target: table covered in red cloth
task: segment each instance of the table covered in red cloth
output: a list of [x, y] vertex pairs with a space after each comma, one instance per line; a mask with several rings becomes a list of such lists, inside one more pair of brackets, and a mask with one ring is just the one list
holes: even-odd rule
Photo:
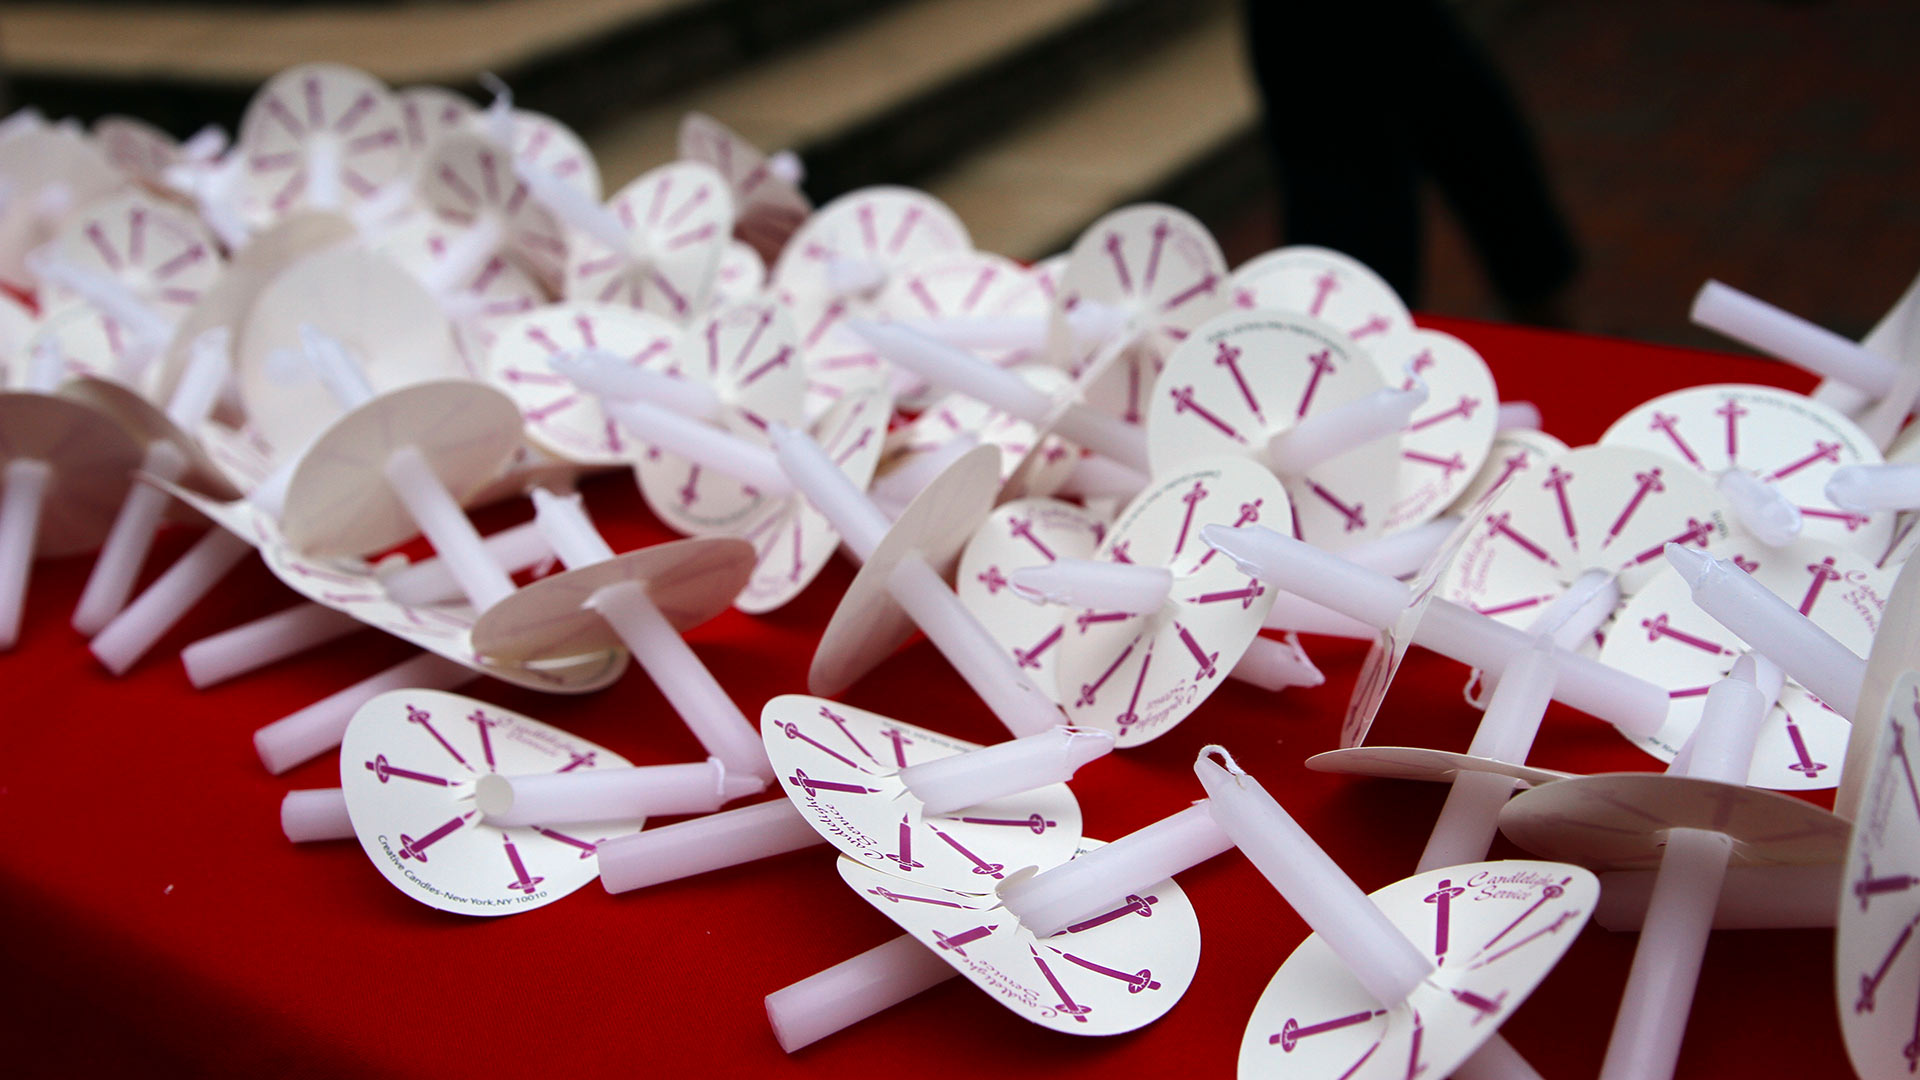
[[[764, 1017], [762, 996], [897, 935], [899, 930], [841, 883], [826, 847], [616, 897], [593, 885], [537, 911], [496, 919], [465, 918], [425, 908], [387, 885], [352, 840], [295, 847], [280, 835], [277, 806], [286, 790], [339, 784], [334, 753], [277, 778], [262, 770], [249, 739], [255, 728], [410, 655], [406, 645], [371, 632], [201, 693], [191, 689], [175, 656], [184, 643], [291, 604], [295, 597], [252, 560], [124, 679], [108, 676], [67, 623], [90, 563], [82, 557], [37, 566], [19, 648], [0, 657], [0, 975], [6, 987], [0, 1072], [403, 1076], [810, 1075], [1137, 1077], [1232, 1074], [1244, 1026], [1265, 983], [1308, 931], [1244, 858], [1230, 852], [1181, 876], [1204, 933], [1198, 972], [1186, 997], [1156, 1024], [1122, 1037], [1078, 1038], [1032, 1026], [959, 979], [790, 1057], [780, 1051]], [[1321, 775], [1302, 767], [1308, 755], [1332, 748], [1365, 644], [1309, 638], [1327, 685], [1272, 696], [1229, 681], [1191, 719], [1158, 740], [1095, 764], [1076, 783], [1089, 835], [1109, 839], [1147, 824], [1202, 796], [1190, 766], [1202, 744], [1223, 743], [1369, 891], [1410, 873], [1444, 795], [1441, 786]], [[1846, 1075], [1834, 1003], [1830, 931], [1715, 933], [1706, 957], [1680, 1076]], [[1766, 382], [1806, 391], [1812, 380], [1762, 360], [1474, 323], [1426, 319], [1476, 345], [1493, 367], [1504, 398], [1538, 402], [1548, 430], [1575, 446], [1594, 440], [1614, 416], [1656, 393], [1705, 382]], [[1595, 1074], [1636, 939], [1587, 926], [1561, 965], [1504, 1030], [1547, 1078]], [[751, 718], [771, 696], [804, 691], [809, 656], [852, 570], [838, 562], [795, 603], [766, 618], [730, 612], [689, 633], [689, 642]], [[695, 760], [704, 755], [636, 665], [610, 690], [583, 697], [548, 697], [485, 680], [467, 692], [580, 733], [644, 765]], [[849, 690], [848, 703], [977, 741], [1005, 735], [929, 644], [918, 640]], [[1465, 749], [1477, 713], [1462, 701], [1463, 667], [1416, 650], [1394, 687], [1370, 742]], [[1659, 768], [1609, 727], [1556, 705], [1534, 750], [1535, 764], [1577, 771]], [[621, 475], [588, 483], [589, 505], [618, 550], [669, 538]], [[531, 515], [525, 503], [483, 515], [493, 527]], [[170, 560], [192, 536], [165, 536], [157, 556]], [[1494, 857], [1521, 855], [1501, 839]]]

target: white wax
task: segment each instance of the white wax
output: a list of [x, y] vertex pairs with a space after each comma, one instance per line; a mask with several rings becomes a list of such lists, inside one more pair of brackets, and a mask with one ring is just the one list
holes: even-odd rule
[[1378, 636], [1379, 629], [1317, 603], [1284, 591], [1277, 591], [1275, 602], [1263, 623], [1264, 628], [1369, 641]]
[[297, 330], [301, 345], [301, 353], [314, 375], [341, 409], [350, 412], [374, 398], [374, 391], [361, 365], [343, 343], [309, 324], [301, 323]]
[[1314, 664], [1297, 640], [1285, 641], [1256, 636], [1228, 674], [1230, 678], [1269, 692], [1295, 687], [1311, 688], [1325, 684], [1325, 675]]
[[353, 715], [369, 700], [390, 690], [414, 688], [452, 690], [479, 677], [478, 673], [433, 653], [423, 652], [417, 656], [367, 678], [257, 730], [253, 735], [256, 752], [269, 772], [277, 775], [338, 746]]
[[[443, 604], [460, 598], [461, 590], [444, 561], [437, 557], [430, 557], [383, 574], [382, 584], [391, 600], [411, 607]], [[514, 574], [554, 557], [554, 552], [534, 521], [527, 521], [498, 531], [485, 537], [482, 545], [488, 556], [508, 574]]]
[[1459, 523], [1458, 517], [1442, 517], [1407, 529], [1377, 537], [1342, 551], [1341, 556], [1357, 565], [1396, 578], [1406, 577], [1424, 568]]
[[165, 413], [171, 422], [191, 435], [206, 421], [224, 389], [231, 373], [231, 330], [224, 325], [204, 331], [193, 339], [189, 347], [189, 360], [168, 401]]
[[1693, 829], [1674, 829], [1667, 832], [1666, 845], [1626, 987], [1599, 1076], [1604, 1080], [1660, 1080], [1673, 1074], [1719, 892], [1731, 851], [1731, 841], [1725, 834]]
[[300, 843], [353, 838], [354, 833], [343, 789], [339, 788], [292, 790], [283, 797], [280, 814], [283, 832], [290, 842]]
[[325, 129], [309, 130], [306, 136], [304, 165], [306, 169], [304, 189], [305, 201], [308, 207], [317, 210], [339, 210], [343, 202], [342, 191], [343, 149], [338, 136]]
[[1102, 730], [1059, 726], [1039, 733], [906, 767], [897, 775], [923, 804], [923, 815], [939, 815], [1071, 779], [1080, 767], [1112, 751], [1115, 737]]
[[198, 689], [204, 689], [323, 644], [334, 641], [365, 628], [365, 624], [347, 614], [316, 603], [302, 603], [189, 644], [180, 654], [189, 682]]
[[782, 182], [796, 187], [803, 183], [806, 175], [804, 163], [800, 157], [791, 150], [780, 150], [768, 156], [766, 166], [768, 173]]
[[73, 263], [49, 249], [41, 249], [27, 256], [27, 263], [34, 275], [43, 281], [63, 287], [79, 295], [83, 301], [114, 321], [139, 347], [134, 350], [148, 358], [166, 345], [173, 332], [173, 324], [146, 300], [140, 297], [123, 281], [103, 271]]
[[1150, 472], [1143, 430], [1075, 403], [1062, 408], [1051, 396], [1024, 381], [1018, 375], [988, 363], [963, 350], [928, 337], [900, 324], [885, 324], [850, 320], [847, 324], [882, 356], [934, 384], [971, 397], [1019, 419], [1042, 427], [1051, 424], [1060, 436], [1137, 471]]
[[610, 894], [624, 892], [827, 843], [790, 801], [782, 798], [619, 837], [599, 845], [597, 854], [601, 883]]
[[1234, 768], [1231, 772], [1210, 756], [1217, 751], [1230, 765], [1233, 760], [1217, 747], [1205, 747], [1195, 762], [1195, 772], [1209, 796], [1208, 809], [1218, 825], [1344, 963], [1358, 982], [1381, 1004], [1392, 1008], [1405, 1000], [1435, 968], [1422, 951], [1413, 945], [1257, 781]]
[[[1260, 526], [1237, 528], [1211, 524], [1202, 528], [1202, 537], [1246, 571], [1262, 580], [1371, 625], [1382, 628], [1394, 625], [1412, 598], [1408, 586], [1385, 575], [1364, 570], [1337, 556]], [[1650, 682], [1570, 652], [1555, 653], [1559, 673], [1554, 696], [1569, 705], [1614, 724], [1630, 734], [1651, 735], [1663, 727], [1669, 700], [1665, 691]], [[1415, 643], [1497, 676], [1515, 651], [1527, 647], [1532, 639], [1523, 631], [1444, 600], [1434, 600], [1415, 630]]]
[[910, 935], [902, 935], [839, 964], [766, 996], [767, 1018], [784, 1052], [791, 1053], [958, 975], [958, 972]]
[[1392, 627], [1412, 600], [1408, 586], [1382, 573], [1360, 567], [1342, 557], [1258, 525], [1238, 528], [1211, 523], [1200, 530], [1203, 540], [1236, 562], [1243, 571], [1275, 586], [1377, 628]]
[[[1821, 865], [1729, 867], [1717, 900], [1712, 924], [1715, 929], [1762, 929], [1829, 928], [1835, 924], [1837, 904], [1852, 901], [1842, 895], [1844, 866], [1837, 863]], [[1602, 872], [1600, 900], [1594, 915], [1594, 921], [1609, 931], [1638, 931], [1644, 923], [1658, 870]]]
[[1496, 423], [1496, 432], [1503, 432], [1515, 430], [1542, 430], [1543, 418], [1538, 406], [1531, 402], [1523, 401], [1504, 401], [1499, 404]]
[[635, 437], [664, 451], [742, 482], [768, 498], [781, 498], [791, 493], [793, 486], [772, 452], [718, 427], [682, 415], [669, 408], [638, 399], [625, 401], [601, 398], [602, 409]]
[[1878, 398], [1894, 386], [1895, 363], [1850, 340], [1712, 279], [1708, 280], [1696, 296], [1690, 313], [1691, 321], [1826, 378], [1851, 385]]
[[1528, 628], [1528, 633], [1545, 638], [1565, 649], [1577, 649], [1610, 618], [1621, 597], [1617, 576], [1611, 571], [1596, 568], [1585, 571], [1558, 597], [1546, 607]]
[[1046, 938], [1081, 920], [1107, 910], [1125, 898], [1231, 848], [1234, 842], [1210, 814], [1204, 801], [1069, 861], [1027, 878], [1004, 885], [1000, 891], [1001, 904], [1038, 937]]
[[28, 580], [45, 496], [53, 471], [51, 465], [38, 460], [16, 459], [6, 465], [0, 493], [0, 651], [10, 650], [18, 640]]
[[513, 592], [515, 587], [506, 572], [489, 556], [476, 529], [417, 447], [409, 445], [392, 450], [382, 470], [392, 491], [404, 505], [477, 612], [484, 612]]
[[1002, 723], [1016, 737], [1032, 735], [1067, 721], [1058, 706], [1039, 689], [929, 565], [915, 553], [898, 561], [887, 581], [888, 592]]
[[1146, 473], [1120, 464], [1111, 458], [1096, 454], [1086, 454], [1079, 457], [1056, 493], [1062, 496], [1075, 496], [1088, 500], [1102, 498], [1130, 499], [1144, 489], [1149, 481]]
[[882, 288], [888, 280], [887, 268], [878, 262], [834, 256], [830, 256], [825, 266], [825, 277], [828, 290], [835, 297], [870, 295]]
[[770, 424], [767, 432], [779, 465], [789, 480], [828, 521], [862, 563], [869, 559], [891, 526], [886, 517], [810, 436], [779, 424]]
[[774, 773], [757, 730], [648, 596], [644, 587], [636, 582], [621, 582], [595, 591], [585, 605], [607, 621], [708, 753], [722, 761], [730, 772], [770, 779]]
[[1716, 681], [1707, 691], [1700, 722], [1690, 741], [1691, 753], [1686, 773], [1687, 777], [1711, 780], [1735, 786], [1745, 787], [1759, 730], [1771, 702], [1749, 681], [1743, 681], [1737, 668], [1734, 675]]
[[1358, 447], [1404, 430], [1414, 411], [1426, 402], [1429, 393], [1424, 383], [1416, 382], [1412, 389], [1388, 387], [1308, 417], [1293, 426], [1273, 435], [1267, 443], [1267, 462], [1279, 476], [1299, 476]]
[[[1497, 681], [1467, 753], [1512, 763], [1524, 763], [1536, 736], [1557, 679], [1553, 652], [1545, 644], [1516, 653]], [[1421, 871], [1485, 860], [1498, 828], [1498, 814], [1518, 784], [1513, 778], [1489, 772], [1461, 771], [1455, 778], [1416, 868]]]
[[214, 528], [201, 538], [89, 641], [89, 650], [112, 674], [123, 674], [245, 557], [255, 551], [246, 541], [221, 528]]
[[[129, 488], [91, 570], [72, 618], [73, 629], [87, 637], [99, 632], [126, 605], [171, 497], [164, 490], [136, 480]], [[147, 445], [140, 470], [162, 480], [177, 481], [186, 471], [188, 463], [185, 454], [171, 442], [159, 441]]]
[[1011, 588], [1025, 599], [1038, 603], [1050, 603], [1079, 608], [1142, 614], [1156, 612], [1166, 602], [1174, 577], [1166, 567], [1062, 557], [1051, 562], [1017, 569], [1008, 577]]
[[1840, 508], [1860, 512], [1884, 510], [1905, 510], [1920, 507], [1920, 464], [1882, 464], [1878, 465], [1845, 465], [1833, 471], [1824, 490], [1826, 497]]
[[477, 779], [474, 794], [475, 804], [489, 823], [504, 827], [561, 824], [708, 813], [733, 800], [765, 790], [765, 779], [730, 772], [716, 759], [699, 763], [583, 770], [572, 772], [519, 775], [486, 774]]
[[529, 494], [537, 514], [532, 525], [545, 544], [568, 570], [580, 569], [610, 560], [615, 554], [588, 517], [578, 495], [562, 496], [539, 487]]
[[436, 260], [421, 272], [420, 281], [429, 293], [442, 299], [442, 303], [459, 292], [465, 282], [481, 268], [494, 253], [500, 249], [506, 238], [504, 223], [497, 212], [481, 211], [468, 227], [458, 232]]
[[527, 185], [534, 198], [550, 212], [572, 228], [585, 233], [595, 241], [617, 255], [632, 259], [634, 254], [634, 240], [611, 210], [575, 187], [543, 169], [522, 165], [516, 160], [516, 172]]
[[1677, 544], [1666, 545], [1666, 557], [1688, 581], [1695, 604], [1809, 690], [1842, 716], [1852, 718], [1858, 707], [1859, 693], [1867, 663], [1805, 616], [1734, 565]]
[[1049, 318], [1044, 315], [975, 315], [928, 319], [897, 320], [891, 324], [949, 346], [970, 351], [1026, 349], [1037, 349], [1045, 344], [1049, 328]]
[[1803, 513], [1774, 485], [1765, 484], [1744, 470], [1730, 468], [1719, 477], [1715, 485], [1741, 525], [1751, 534], [1769, 547], [1782, 547], [1793, 542], [1799, 535], [1804, 525]]

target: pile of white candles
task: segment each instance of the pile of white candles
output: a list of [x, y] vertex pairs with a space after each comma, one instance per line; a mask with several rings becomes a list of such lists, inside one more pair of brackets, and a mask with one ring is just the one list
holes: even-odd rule
[[[1905, 1023], [1920, 1005], [1920, 797], [1908, 755], [1920, 704], [1920, 581], [1904, 573], [1920, 496], [1913, 292], [1860, 344], [1710, 282], [1694, 319], [1828, 380], [1812, 398], [1760, 386], [1701, 385], [1631, 409], [1593, 446], [1568, 448], [1457, 339], [1420, 327], [1380, 278], [1339, 252], [1290, 246], [1231, 269], [1202, 225], [1167, 205], [1130, 205], [1096, 221], [1067, 253], [1032, 266], [974, 249], [964, 223], [927, 193], [866, 187], [814, 209], [792, 153], [763, 153], [708, 117], [686, 119], [681, 154], [610, 194], [582, 140], [553, 118], [428, 87], [394, 90], [349, 67], [310, 64], [262, 86], [233, 137], [212, 128], [182, 143], [125, 117], [83, 128], [23, 111], [0, 122], [0, 285], [0, 429], [0, 649], [14, 645], [35, 558], [99, 551], [72, 621], [107, 670], [125, 673], [238, 564], [256, 553], [293, 594], [284, 611], [189, 645], [181, 659], [202, 688], [374, 625], [419, 647], [414, 657], [258, 729], [259, 760], [274, 774], [339, 748], [340, 788], [288, 792], [281, 821], [291, 841], [357, 838], [393, 886], [435, 908], [489, 917], [539, 908], [594, 880], [622, 892], [817, 844], [837, 849], [843, 879], [906, 933], [766, 998], [779, 1042], [792, 1052], [958, 973], [1025, 1018], [1071, 1036], [1127, 1032], [1165, 1015], [1195, 976], [1200, 924], [1172, 874], [1236, 847], [1314, 929], [1249, 1009], [1241, 1074], [1535, 1076], [1497, 1032], [1592, 916], [1642, 933], [1602, 1075], [1671, 1076], [1711, 928], [1837, 925], [1837, 1005], [1854, 1069], [1869, 1079], [1911, 1074], [1920, 1053]], [[1207, 724], [1208, 695], [1230, 677], [1285, 696], [1323, 683], [1299, 633], [1374, 642], [1327, 770], [1447, 782], [1449, 795], [1413, 876], [1368, 896], [1220, 746], [1195, 761], [1197, 803], [1107, 845], [1087, 837], [1069, 779], [1182, 723]], [[680, 635], [731, 606], [761, 616], [801, 595], [838, 552], [860, 568], [819, 640], [807, 683], [747, 717]], [[483, 675], [554, 694], [602, 692], [636, 661], [711, 756], [647, 768], [541, 721], [452, 692]], [[1009, 736], [985, 747], [833, 700], [917, 632], [927, 637]], [[1413, 644], [1463, 662], [1484, 717], [1466, 753], [1366, 742], [1394, 671]], [[1552, 699], [1613, 726], [1651, 756], [1646, 773], [1570, 776], [1525, 760]], [[611, 548], [573, 490], [583, 474], [629, 468], [648, 508], [687, 539], [624, 552]], [[184, 507], [214, 523], [171, 567], [146, 566], [155, 531]], [[482, 536], [470, 509], [531, 498], [533, 522]], [[1497, 830], [1540, 860], [1485, 861]], [[1470, 883], [1497, 882], [1493, 903], [1454, 904]], [[1784, 792], [1837, 788], [1833, 813]], [[419, 536], [434, 555], [414, 563], [391, 553]], [[772, 786], [789, 797], [723, 810]]]

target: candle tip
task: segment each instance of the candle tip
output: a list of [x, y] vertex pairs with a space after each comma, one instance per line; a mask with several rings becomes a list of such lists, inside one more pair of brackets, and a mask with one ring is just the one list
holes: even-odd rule
[[1697, 588], [1717, 563], [1712, 557], [1702, 552], [1689, 549], [1678, 543], [1670, 542], [1665, 545], [1663, 551], [1667, 560], [1687, 581], [1690, 588]]

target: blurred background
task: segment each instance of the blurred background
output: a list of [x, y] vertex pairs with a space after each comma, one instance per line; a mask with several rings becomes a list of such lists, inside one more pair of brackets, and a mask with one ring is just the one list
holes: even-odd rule
[[[210, 121], [232, 128], [255, 87], [282, 68], [311, 59], [353, 63], [395, 86], [440, 83], [485, 99], [477, 75], [489, 70], [510, 82], [520, 103], [574, 125], [594, 149], [609, 191], [673, 155], [678, 117], [690, 107], [711, 113], [763, 147], [800, 153], [816, 201], [872, 182], [912, 183], [949, 202], [983, 248], [1030, 260], [1058, 251], [1100, 213], [1127, 202], [1158, 198], [1189, 208], [1213, 228], [1234, 265], [1288, 236], [1249, 61], [1243, 7], [1223, 0], [152, 0], [10, 0], [0, 8], [0, 62], [8, 108], [35, 104], [51, 116], [131, 113], [183, 135]], [[1624, 2], [1620, 0], [1437, 0], [1483, 49], [1530, 125], [1549, 186], [1575, 241], [1580, 269], [1545, 318], [1575, 329], [1651, 341], [1726, 346], [1686, 322], [1687, 305], [1704, 278], [1717, 277], [1853, 337], [1864, 333], [1920, 269], [1920, 5], [1910, 0]], [[1272, 115], [1275, 138], [1287, 140], [1297, 111], [1338, 103], [1390, 63], [1375, 34], [1286, 33], [1305, 9], [1275, 2], [1257, 14], [1282, 30], [1265, 48], [1332, 66], [1308, 100], [1278, 103]], [[1507, 319], [1450, 209], [1425, 185], [1421, 311]]]

